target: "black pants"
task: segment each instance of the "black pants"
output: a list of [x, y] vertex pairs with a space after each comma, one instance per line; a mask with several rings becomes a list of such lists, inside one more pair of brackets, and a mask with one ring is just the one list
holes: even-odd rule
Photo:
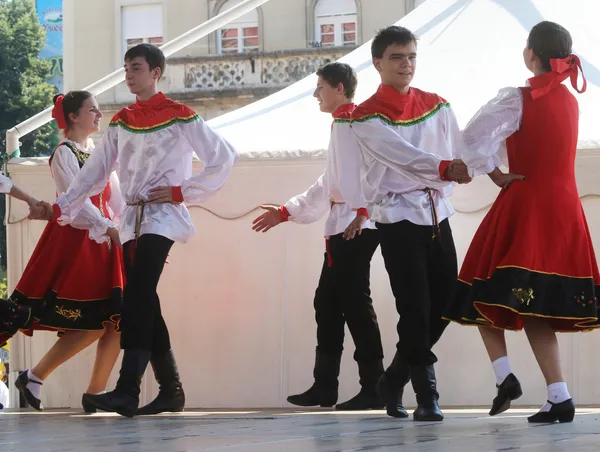
[[[346, 322], [356, 347], [354, 358], [357, 362], [369, 362], [383, 359], [383, 351], [380, 332], [370, 293], [370, 265], [371, 259], [379, 243], [378, 231], [366, 229], [352, 240], [345, 240], [341, 234], [330, 237], [328, 245], [330, 256], [325, 253], [324, 263], [314, 301], [317, 326], [317, 350], [330, 355], [341, 355], [343, 348]], [[331, 266], [328, 262], [331, 257]]]
[[157, 286], [169, 252], [174, 242], [163, 236], [151, 234], [140, 235], [137, 245], [134, 240], [126, 242], [123, 248], [126, 283], [124, 294], [121, 322], [121, 349], [128, 349], [134, 348], [152, 351], [153, 354], [161, 354], [171, 349], [169, 333], [161, 312], [160, 301], [157, 292]]
[[390, 224], [376, 224], [380, 233], [381, 249], [400, 319], [397, 326], [399, 341], [397, 345], [397, 352], [408, 366], [426, 366], [436, 362], [437, 358], [431, 350], [449, 323], [441, 318], [447, 305], [451, 300], [457, 278], [457, 257], [451, 230], [448, 219], [440, 222], [440, 232], [433, 238], [433, 227], [416, 225], [407, 221]]

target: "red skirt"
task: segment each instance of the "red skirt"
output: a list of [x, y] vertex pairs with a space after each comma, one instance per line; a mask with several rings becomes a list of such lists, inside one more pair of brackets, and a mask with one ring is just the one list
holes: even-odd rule
[[460, 272], [457, 290], [444, 318], [463, 324], [474, 324], [512, 330], [522, 330], [525, 316], [545, 318], [554, 330], [567, 332], [588, 330], [599, 327], [597, 294], [600, 289], [600, 278], [593, 247], [584, 213], [576, 188], [564, 187], [552, 193], [531, 189], [526, 181], [513, 183], [508, 190], [502, 191], [481, 224], [471, 244]]
[[[10, 300], [18, 305], [27, 306], [32, 309], [33, 323], [21, 332], [32, 336], [34, 330], [47, 330], [61, 332], [72, 330], [101, 330], [108, 324], [118, 329], [124, 283], [123, 261], [121, 249], [105, 243], [100, 244], [90, 239], [88, 231], [76, 229], [70, 226], [60, 226], [56, 221], [51, 221], [47, 225]], [[6, 339], [7, 332], [0, 328], [0, 342]]]

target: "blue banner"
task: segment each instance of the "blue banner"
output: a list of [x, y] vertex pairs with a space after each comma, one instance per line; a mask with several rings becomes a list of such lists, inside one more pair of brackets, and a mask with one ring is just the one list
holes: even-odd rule
[[50, 60], [52, 64], [52, 71], [48, 82], [54, 86], [57, 93], [63, 93], [63, 0], [36, 0], [36, 10], [39, 21], [46, 32], [47, 39], [45, 44], [40, 53], [40, 58]]

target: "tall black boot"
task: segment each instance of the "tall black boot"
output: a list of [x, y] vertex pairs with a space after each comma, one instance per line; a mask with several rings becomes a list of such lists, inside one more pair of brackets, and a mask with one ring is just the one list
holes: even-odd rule
[[377, 383], [377, 391], [382, 402], [386, 407], [386, 412], [390, 417], [399, 418], [407, 418], [408, 414], [404, 407], [402, 400], [405, 386], [410, 380], [410, 369], [401, 358], [397, 351], [391, 363]]
[[341, 354], [335, 355], [328, 355], [317, 350], [313, 375], [314, 375], [314, 383], [308, 390], [303, 393], [289, 396], [286, 400], [290, 403], [298, 406], [309, 407], [314, 406], [331, 407], [336, 404], [338, 396], [338, 378], [340, 370]]
[[141, 408], [137, 412], [138, 415], [151, 415], [166, 412], [179, 412], [183, 411], [185, 403], [185, 396], [172, 350], [158, 355], [153, 354], [150, 361], [153, 369], [156, 380], [159, 385], [159, 392], [156, 398], [149, 404]]
[[444, 417], [438, 405], [439, 395], [437, 391], [437, 383], [433, 364], [427, 366], [411, 367], [410, 372], [413, 388], [415, 390], [418, 406], [413, 415], [414, 421], [442, 421]]
[[103, 394], [96, 395], [88, 394], [84, 395], [85, 401], [90, 407], [94, 407], [100, 410], [110, 412], [116, 412], [121, 415], [127, 417], [131, 417], [135, 416], [139, 404], [140, 384], [150, 358], [151, 353], [147, 350], [137, 349], [125, 349], [120, 372], [120, 376], [114, 391]]
[[383, 364], [382, 360], [367, 362], [358, 362], [361, 390], [357, 395], [351, 399], [336, 406], [336, 410], [345, 411], [355, 411], [375, 409], [383, 409], [383, 404], [378, 395], [376, 387], [378, 381], [384, 372]]

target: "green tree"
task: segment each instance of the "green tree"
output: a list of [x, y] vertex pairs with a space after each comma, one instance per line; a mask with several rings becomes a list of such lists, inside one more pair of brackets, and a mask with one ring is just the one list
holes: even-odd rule
[[[45, 81], [50, 77], [51, 63], [38, 58], [46, 39], [45, 31], [38, 20], [35, 10], [34, 0], [0, 0], [0, 142], [5, 150], [5, 134], [8, 129], [34, 115], [51, 105], [55, 88]], [[56, 127], [51, 123], [21, 138], [20, 152], [22, 157], [48, 155], [56, 141]]]

